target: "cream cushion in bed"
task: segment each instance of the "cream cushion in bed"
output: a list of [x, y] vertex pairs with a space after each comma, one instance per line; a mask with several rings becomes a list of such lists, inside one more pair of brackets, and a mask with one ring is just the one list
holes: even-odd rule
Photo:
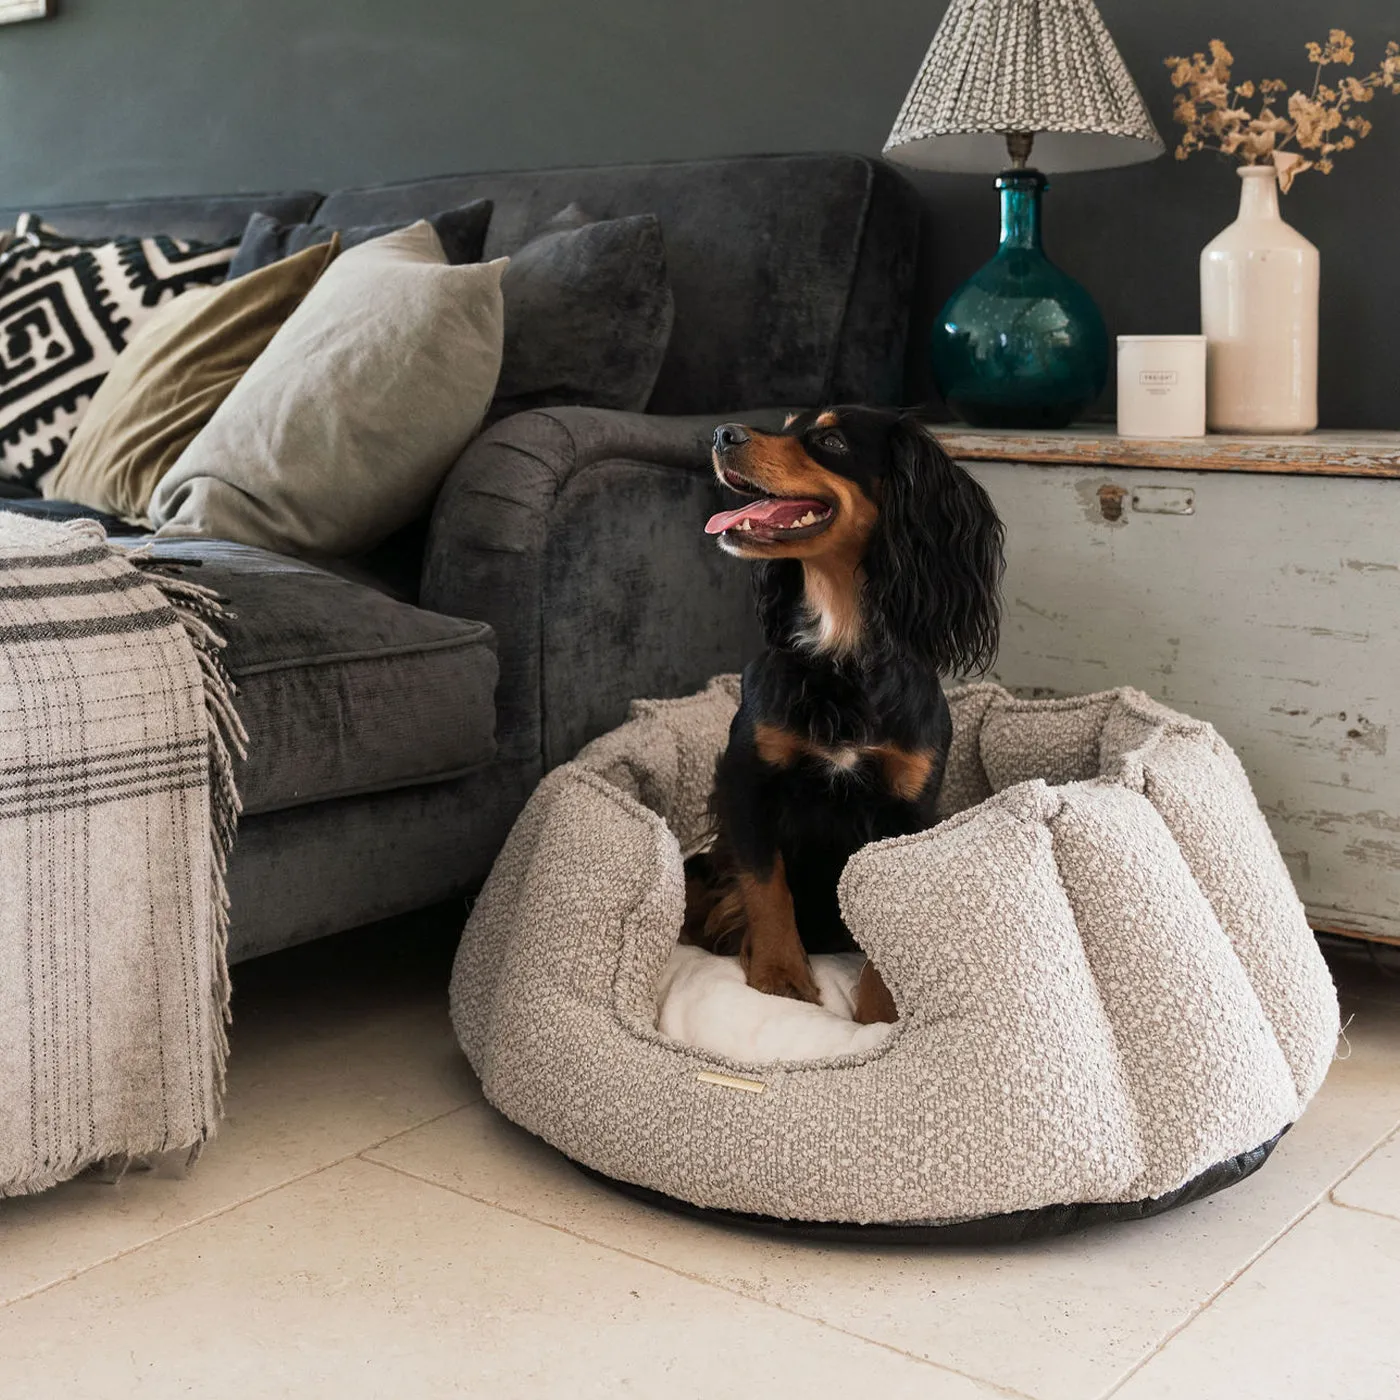
[[856, 984], [865, 959], [863, 954], [818, 955], [811, 959], [813, 974], [822, 997], [820, 1005], [766, 995], [748, 987], [737, 958], [717, 956], [694, 946], [675, 946], [657, 984], [657, 1027], [666, 1037], [708, 1051], [735, 1063], [764, 1064], [787, 1060], [826, 1059], [859, 1053], [879, 1045], [894, 1028], [890, 1023], [859, 1025], [853, 1019]]

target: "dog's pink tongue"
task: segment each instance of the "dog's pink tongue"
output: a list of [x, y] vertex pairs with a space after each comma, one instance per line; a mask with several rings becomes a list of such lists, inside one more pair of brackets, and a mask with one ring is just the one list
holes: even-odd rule
[[746, 520], [752, 525], [784, 528], [812, 511], [822, 515], [828, 509], [821, 501], [785, 498], [755, 500], [735, 509], [718, 513], [710, 518], [705, 527], [706, 534], [714, 535], [739, 526]]

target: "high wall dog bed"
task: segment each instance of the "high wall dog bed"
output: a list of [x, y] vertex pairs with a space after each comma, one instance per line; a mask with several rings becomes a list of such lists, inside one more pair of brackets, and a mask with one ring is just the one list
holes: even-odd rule
[[545, 778], [516, 825], [471, 915], [453, 973], [452, 1012], [461, 1042], [495, 1107], [594, 1173], [655, 1200], [815, 1234], [961, 1240], [1007, 1239], [1153, 1213], [1228, 1185], [1256, 1168], [1322, 1082], [1339, 1028], [1335, 990], [1239, 761], [1214, 731], [1126, 689], [1064, 700], [1019, 701], [994, 684], [972, 685], [950, 696], [956, 731], [942, 796], [948, 818], [931, 831], [866, 847], [849, 861], [839, 890], [846, 924], [878, 964], [901, 1012], [895, 1027], [849, 1027], [819, 1058], [725, 1055], [664, 1034], [657, 1022], [699, 951], [675, 948], [684, 908], [682, 859], [704, 841], [710, 780], [737, 702], [737, 679], [725, 676], [687, 700], [635, 703], [630, 720]]

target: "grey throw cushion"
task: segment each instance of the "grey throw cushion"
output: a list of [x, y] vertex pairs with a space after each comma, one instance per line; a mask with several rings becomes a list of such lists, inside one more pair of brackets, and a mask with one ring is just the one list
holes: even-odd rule
[[332, 264], [159, 484], [149, 510], [162, 535], [214, 536], [299, 555], [342, 557], [369, 549], [426, 509], [447, 469], [482, 422], [499, 374], [503, 318], [500, 283], [506, 260], [451, 268], [429, 223], [423, 221], [345, 252]]
[[675, 313], [660, 224], [651, 214], [594, 222], [576, 205], [570, 205], [513, 255], [502, 283], [506, 320], [502, 371], [490, 417], [495, 420], [529, 408], [578, 405], [634, 411], [645, 410], [669, 343]]
[[[338, 232], [344, 250], [404, 228], [403, 222], [359, 225], [343, 228], [313, 222], [285, 223], [257, 211], [249, 219], [227, 273], [230, 281], [315, 245], [328, 242]], [[481, 261], [493, 207], [492, 200], [478, 199], [427, 218], [441, 242], [448, 264], [459, 265]]]

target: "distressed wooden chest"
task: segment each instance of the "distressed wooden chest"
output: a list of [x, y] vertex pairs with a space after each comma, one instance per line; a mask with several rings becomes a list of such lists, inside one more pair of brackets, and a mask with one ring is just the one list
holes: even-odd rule
[[1150, 442], [1076, 430], [1032, 436], [949, 430], [939, 438], [988, 488], [1008, 528], [1006, 607], [1001, 654], [993, 677], [1020, 694], [1060, 695], [1129, 684], [1215, 725], [1242, 758], [1316, 927], [1400, 943], [1400, 434], [1335, 433], [1295, 438], [1228, 438]]

